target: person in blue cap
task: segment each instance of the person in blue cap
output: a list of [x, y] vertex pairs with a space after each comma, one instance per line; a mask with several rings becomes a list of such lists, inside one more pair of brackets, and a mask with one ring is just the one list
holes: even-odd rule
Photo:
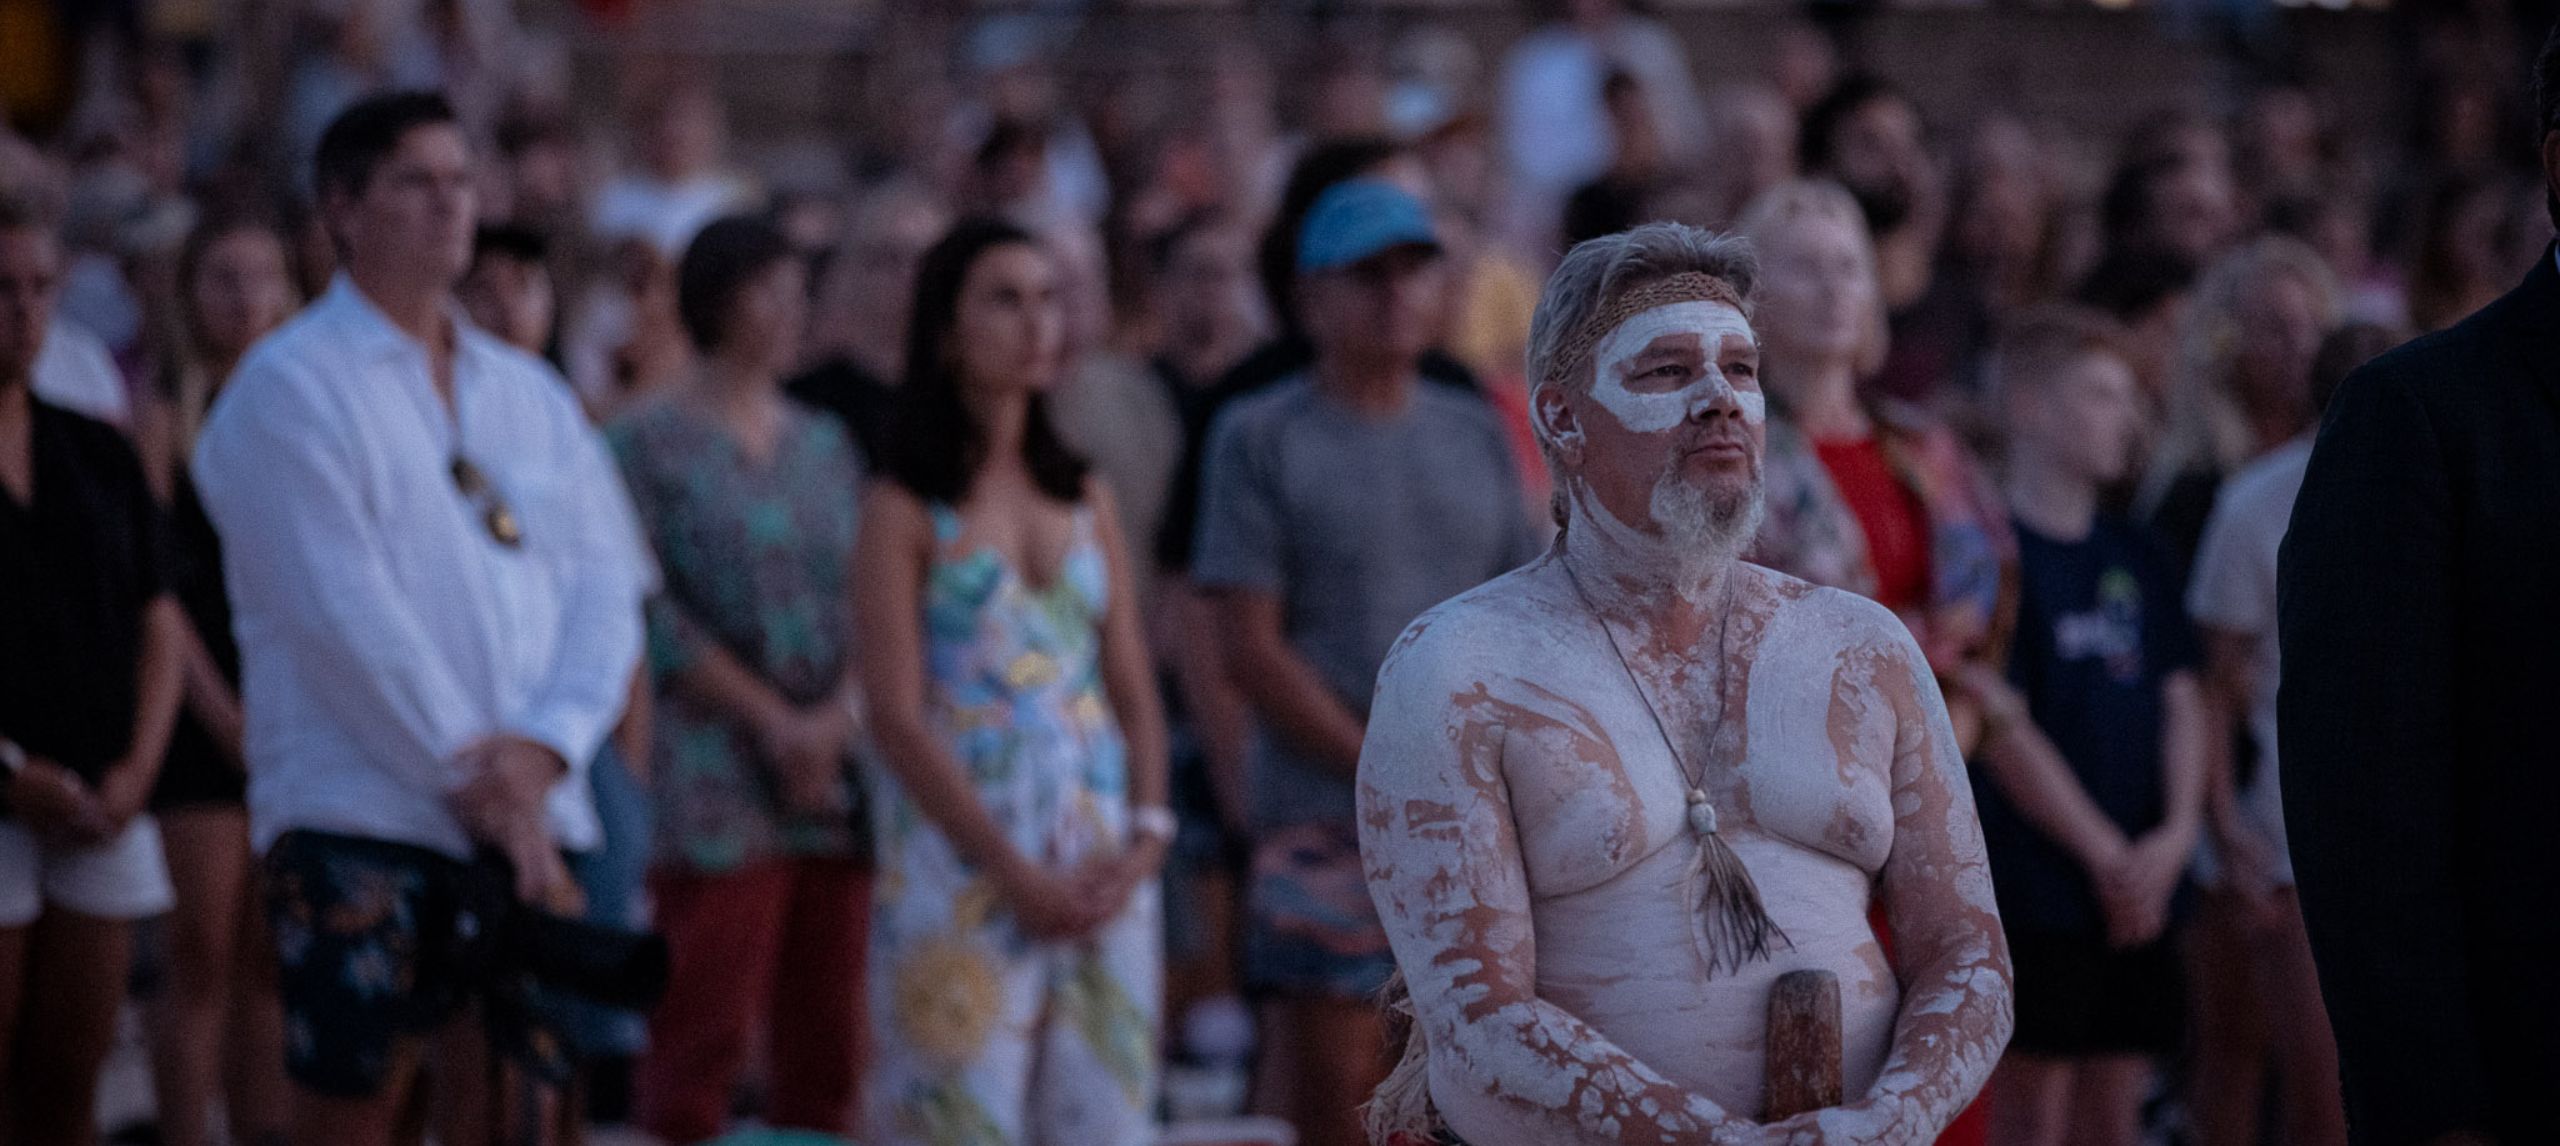
[[1428, 207], [1412, 193], [1381, 180], [1351, 179], [1319, 197], [1300, 231], [1295, 302], [1317, 356], [1306, 373], [1231, 404], [1209, 434], [1193, 578], [1217, 602], [1227, 669], [1254, 709], [1260, 727], [1247, 790], [1254, 854], [1247, 900], [1246, 981], [1265, 1000], [1273, 1086], [1302, 1135], [1318, 1143], [1363, 1141], [1357, 1109], [1391, 1065], [1375, 997], [1393, 969], [1393, 957], [1367, 893], [1358, 853], [1354, 785], [1372, 686], [1392, 641], [1423, 610], [1535, 557], [1541, 534], [1523, 510], [1513, 461], [1497, 416], [1483, 401], [1420, 381], [1419, 363], [1444, 326], [1449, 276]]

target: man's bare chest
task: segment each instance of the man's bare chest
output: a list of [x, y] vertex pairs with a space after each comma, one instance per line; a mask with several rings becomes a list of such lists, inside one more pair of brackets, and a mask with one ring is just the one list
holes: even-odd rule
[[1720, 831], [1813, 849], [1874, 874], [1890, 852], [1893, 826], [1890, 779], [1898, 732], [1896, 714], [1853, 664], [1763, 644], [1755, 656], [1737, 661], [1742, 678], [1727, 695], [1732, 714], [1719, 722], [1711, 692], [1658, 686], [1641, 695], [1615, 665], [1583, 676], [1574, 692], [1542, 687], [1505, 723], [1501, 757], [1529, 882], [1540, 896], [1575, 894], [1617, 878], [1665, 848], [1694, 848], [1687, 793], [1698, 787], [1715, 807]]

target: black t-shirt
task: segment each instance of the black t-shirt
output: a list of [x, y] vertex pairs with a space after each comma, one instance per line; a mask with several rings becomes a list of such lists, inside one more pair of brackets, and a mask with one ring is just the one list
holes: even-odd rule
[[1869, 384], [1877, 392], [1915, 405], [1933, 405], [1952, 395], [1971, 396], [1978, 390], [1978, 357], [1992, 335], [1993, 320], [1983, 297], [1985, 286], [1980, 276], [1960, 262], [1951, 261], [1938, 266], [1929, 288], [1919, 299], [1889, 315], [1889, 348], [1886, 361]]
[[1189, 380], [1168, 360], [1160, 357], [1151, 362], [1152, 372], [1174, 406], [1181, 431], [1181, 449], [1177, 465], [1171, 476], [1156, 536], [1152, 540], [1152, 557], [1161, 569], [1187, 569], [1200, 506], [1197, 468], [1202, 464], [1208, 430], [1218, 411], [1234, 396], [1225, 379]]
[[836, 416], [861, 450], [865, 466], [875, 471], [885, 458], [896, 397], [895, 386], [849, 358], [838, 356], [824, 361], [786, 382], [788, 394], [818, 409]]
[[[2101, 514], [2086, 539], [2057, 541], [2017, 522], [2022, 592], [2009, 676], [2025, 695], [2033, 719], [2060, 753], [2089, 797], [2131, 839], [2157, 826], [2164, 818], [2163, 747], [2164, 683], [2171, 674], [2194, 669], [2200, 660], [2198, 644], [2183, 607], [2183, 586], [2157, 544], [2129, 521]], [[2045, 838], [1978, 769], [1974, 783], [2004, 924], [2023, 931], [2086, 935], [2103, 931], [2103, 918], [2086, 872], [2063, 848]]]
[[2197, 468], [2181, 473], [2173, 480], [2145, 523], [2153, 536], [2159, 540], [2172, 560], [2184, 567], [2192, 567], [2223, 480], [2223, 474], [2214, 468]]
[[31, 426], [33, 485], [31, 504], [0, 490], [0, 651], [0, 732], [32, 755], [52, 759], [93, 782], [131, 747], [145, 606], [165, 591], [165, 545], [161, 520], [133, 451], [116, 429], [36, 401]]
[[[168, 546], [165, 573], [167, 583], [217, 668], [236, 691], [240, 678], [240, 661], [223, 576], [219, 539], [189, 478], [181, 471], [164, 521]], [[150, 805], [156, 811], [206, 804], [238, 804], [245, 794], [245, 779], [211, 729], [203, 725], [191, 708], [181, 707]]]
[[188, 475], [182, 471], [176, 475], [173, 501], [163, 520], [167, 545], [165, 581], [187, 614], [211, 658], [227, 680], [236, 686], [240, 678], [240, 661], [224, 579], [219, 538]]

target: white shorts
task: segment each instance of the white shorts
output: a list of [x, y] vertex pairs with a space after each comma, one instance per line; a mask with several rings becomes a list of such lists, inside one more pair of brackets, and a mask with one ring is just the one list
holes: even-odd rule
[[156, 822], [146, 815], [135, 819], [119, 837], [98, 845], [66, 846], [43, 842], [20, 822], [0, 819], [0, 928], [22, 927], [34, 922], [47, 904], [108, 920], [138, 920], [168, 911], [175, 900]]

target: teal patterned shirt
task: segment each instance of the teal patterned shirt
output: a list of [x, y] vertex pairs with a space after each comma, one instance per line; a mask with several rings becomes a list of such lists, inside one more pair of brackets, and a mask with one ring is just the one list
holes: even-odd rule
[[688, 699], [670, 685], [710, 649], [721, 649], [792, 704], [814, 704], [836, 688], [852, 657], [849, 587], [862, 467], [855, 448], [832, 419], [792, 403], [771, 459], [752, 459], [711, 415], [674, 395], [635, 410], [609, 427], [608, 436], [662, 570], [663, 590], [648, 603], [648, 663], [657, 689], [652, 757], [656, 863], [714, 874], [776, 856], [841, 855], [859, 846], [854, 827], [864, 816], [793, 817], [783, 812], [778, 784], [746, 723]]

